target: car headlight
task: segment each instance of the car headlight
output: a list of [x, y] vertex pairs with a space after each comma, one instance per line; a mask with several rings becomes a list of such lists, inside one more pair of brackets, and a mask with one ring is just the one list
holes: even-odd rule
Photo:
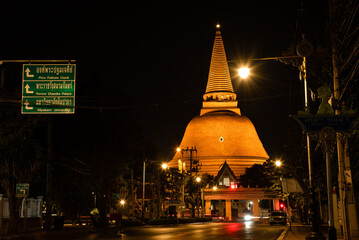
[[244, 218], [245, 221], [249, 221], [252, 220], [253, 217], [249, 215], [245, 215]]

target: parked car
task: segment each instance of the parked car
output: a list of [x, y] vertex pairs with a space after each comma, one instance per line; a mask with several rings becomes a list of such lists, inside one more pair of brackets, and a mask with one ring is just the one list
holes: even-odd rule
[[277, 224], [279, 224], [286, 225], [287, 219], [286, 213], [282, 211], [273, 211], [270, 213], [269, 220], [270, 225]]

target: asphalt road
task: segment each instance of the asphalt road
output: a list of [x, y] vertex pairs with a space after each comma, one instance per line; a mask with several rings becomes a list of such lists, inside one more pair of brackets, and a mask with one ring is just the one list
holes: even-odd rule
[[197, 224], [187, 224], [175, 226], [170, 226], [148, 227], [148, 226], [136, 228], [130, 228], [126, 230], [125, 234], [123, 234], [121, 240], [163, 240], [167, 239], [174, 240], [216, 240], [251, 239], [249, 240], [273, 240], [277, 239], [284, 228], [283, 226], [271, 226], [267, 224], [239, 223], [199, 223]]
[[77, 228], [47, 232], [41, 232], [19, 236], [15, 238], [6, 238], [4, 239], [21, 240], [73, 240], [120, 240], [179, 240], [233, 240], [237, 239], [250, 240], [276, 240], [284, 229], [284, 226], [270, 226], [269, 224], [253, 223], [224, 223], [214, 222], [212, 223], [202, 223], [188, 224], [153, 226], [132, 227], [126, 228], [124, 234], [118, 234], [113, 228], [109, 229], [95, 229], [91, 228], [87, 230], [81, 230]]

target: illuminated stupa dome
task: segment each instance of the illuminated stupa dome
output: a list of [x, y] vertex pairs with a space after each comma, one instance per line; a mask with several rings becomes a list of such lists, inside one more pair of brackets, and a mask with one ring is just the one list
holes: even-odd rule
[[241, 115], [240, 109], [237, 106], [237, 97], [233, 90], [231, 81], [224, 47], [221, 34], [218, 27], [217, 28], [213, 49], [206, 91], [203, 97], [204, 100], [200, 115], [191, 120], [187, 127], [180, 146], [182, 151], [176, 153], [172, 160], [169, 162], [169, 166], [182, 168], [185, 162], [185, 167], [188, 171], [190, 167], [190, 161], [192, 158], [192, 167], [197, 166], [198, 173], [207, 173], [216, 176], [222, 165], [226, 161], [229, 166], [237, 177], [244, 173], [245, 168], [249, 167], [256, 163], [261, 164], [269, 158], [258, 136], [255, 128], [251, 121], [246, 117]]

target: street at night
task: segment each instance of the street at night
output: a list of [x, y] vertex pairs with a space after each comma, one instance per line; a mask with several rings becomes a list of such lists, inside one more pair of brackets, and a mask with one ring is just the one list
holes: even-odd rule
[[353, 240], [359, 238], [359, 75], [359, 0], [270, 0], [160, 1], [123, 1], [119, 4], [100, 0], [52, 1], [8, 0], [1, 4], [0, 69], [0, 239], [33, 240], [106, 240], [126, 239], [131, 240], [222, 240], [242, 239], [251, 240], [336, 239]]
[[255, 224], [251, 222], [245, 223], [204, 223], [173, 226], [150, 227], [132, 228], [127, 229], [125, 234], [123, 235], [122, 239], [135, 240], [163, 240], [167, 239], [176, 240], [189, 240], [193, 239], [200, 240], [213, 240], [252, 239], [260, 239], [273, 240], [277, 239], [284, 228], [283, 226], [270, 226], [267, 224]]
[[276, 240], [285, 228], [282, 226], [271, 226], [267, 224], [249, 222], [243, 223], [228, 223], [215, 222], [211, 223], [204, 223], [188, 224], [152, 226], [130, 227], [125, 229], [124, 234], [119, 234], [112, 228], [100, 231], [85, 231], [75, 230], [71, 231], [67, 230], [63, 233], [58, 234], [52, 233], [44, 235], [40, 234], [21, 237], [25, 240], [30, 240], [34, 239], [39, 240], [61, 240], [66, 239], [70, 240], [74, 239], [81, 240], [161, 240], [190, 240], [194, 239], [199, 240], [232, 240], [236, 239], [241, 240], [252, 240], [256, 239], [271, 240]]

